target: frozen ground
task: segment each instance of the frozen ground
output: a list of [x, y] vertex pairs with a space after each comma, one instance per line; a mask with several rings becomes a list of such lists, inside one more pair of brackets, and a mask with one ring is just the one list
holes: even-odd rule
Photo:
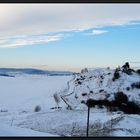
[[20, 136], [24, 137], [28, 136], [35, 137], [33, 136], [48, 137], [55, 137], [53, 136], [57, 137], [57, 135], [52, 135], [54, 134], [40, 132], [29, 129], [16, 127], [15, 126], [11, 126], [3, 124], [1, 124], [0, 127], [0, 136], [6, 137], [4, 136], [8, 137], [9, 136]]
[[21, 75], [23, 76], [9, 77], [0, 77], [0, 109], [12, 111], [10, 110], [20, 110], [18, 111], [24, 110], [29, 111], [33, 111], [36, 105], [40, 105], [42, 109], [43, 110], [47, 110], [56, 105], [55, 104], [53, 97], [53, 93], [58, 92], [66, 87], [66, 82], [71, 79], [71, 76], [37, 76]]
[[[87, 107], [85, 105], [81, 105], [74, 110], [66, 110], [66, 105], [62, 100], [59, 104], [62, 109], [50, 109], [56, 106], [53, 96], [54, 93], [65, 94], [72, 94], [72, 96], [77, 92], [73, 91], [74, 86], [72, 83], [75, 77], [73, 76], [39, 76], [19, 75], [15, 77], [0, 77], [0, 136], [45, 136], [86, 136]], [[90, 136], [140, 136], [140, 129], [139, 122], [140, 124], [140, 119], [139, 115], [126, 115], [120, 112], [116, 113], [110, 113], [105, 109], [99, 109], [95, 108], [90, 110]], [[34, 112], [35, 106], [37, 105], [41, 106], [41, 112]]]
[[[38, 105], [41, 107], [41, 111], [53, 111], [49, 109], [56, 106], [55, 100], [54, 102], [53, 93], [58, 92], [66, 87], [66, 82], [71, 79], [71, 76], [47, 76], [27, 75], [16, 75], [16, 77], [0, 77], [0, 120], [1, 118], [0, 125], [2, 121], [3, 123], [3, 117], [6, 121], [4, 122], [9, 125], [12, 123], [6, 123], [9, 122], [14, 119], [13, 118], [17, 117], [17, 118], [21, 119], [21, 115], [24, 119], [24, 115], [28, 114], [33, 113], [36, 106]], [[8, 127], [10, 128], [6, 127], [11, 130], [12, 130], [12, 133], [7, 130], [7, 135], [14, 135], [17, 134], [13, 133], [15, 129]], [[0, 135], [3, 135], [3, 133], [1, 133], [6, 131], [5, 126], [3, 130], [2, 128], [1, 131]], [[25, 135], [29, 135], [29, 133], [24, 133], [22, 134]], [[21, 135], [22, 133], [17, 133], [18, 134], [16, 135]], [[36, 135], [42, 135], [38, 133], [37, 133]]]

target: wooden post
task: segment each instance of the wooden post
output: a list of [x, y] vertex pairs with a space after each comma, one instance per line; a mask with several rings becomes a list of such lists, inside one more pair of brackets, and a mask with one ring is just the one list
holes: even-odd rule
[[87, 123], [87, 133], [86, 135], [88, 138], [89, 134], [89, 119], [90, 111], [90, 107], [88, 105], [88, 110]]

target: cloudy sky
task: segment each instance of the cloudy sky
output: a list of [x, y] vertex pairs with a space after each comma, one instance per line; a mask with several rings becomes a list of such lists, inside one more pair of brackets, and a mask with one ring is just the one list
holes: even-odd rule
[[33, 67], [45, 69], [62, 70], [72, 70], [76, 71], [82, 68], [87, 67], [115, 67], [122, 64], [127, 61], [131, 62], [136, 65], [139, 65], [140, 57], [139, 53], [140, 51], [140, 4], [0, 4], [0, 67]]

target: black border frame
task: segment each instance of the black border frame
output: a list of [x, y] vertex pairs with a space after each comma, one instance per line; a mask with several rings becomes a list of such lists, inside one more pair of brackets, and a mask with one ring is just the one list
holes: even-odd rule
[[123, 4], [124, 2], [124, 4], [129, 3], [131, 4], [136, 3], [140, 3], [140, 0], [0, 0], [0, 3], [5, 3], [3, 4], [10, 3], [12, 4], [13, 3], [19, 4], [24, 3], [35, 3], [33, 4], [41, 3], [45, 3], [43, 4], [48, 3], [58, 3], [56, 4], [63, 3], [76, 3], [74, 4], [79, 3], [98, 3], [96, 4], [100, 3], [98, 4], [102, 3], [106, 4], [113, 3], [119, 3]]
[[[140, 4], [140, 0], [0, 0], [0, 4], [41, 4], [39, 3], [44, 4], [60, 4], [64, 3], [67, 4], [71, 3], [72, 4], [81, 4], [79, 3], [84, 4], [116, 4], [114, 3], [118, 4], [120, 3], [121, 4]], [[18, 136], [14, 137], [10, 136], [12, 137], [6, 136], [0, 136], [0, 139], [15, 139], [19, 138], [18, 139], [22, 138], [29, 139], [27, 138], [32, 139], [43, 139], [43, 138], [60, 140], [61, 139], [72, 139], [76, 140], [78, 139], [82, 139], [87, 140], [85, 139], [101, 140], [113, 140], [111, 139], [119, 140], [123, 139], [127, 140], [128, 139], [132, 140], [136, 140], [140, 139], [140, 137], [114, 137], [116, 136], [112, 137], [41, 137], [41, 136], [36, 137], [30, 136], [32, 137]]]

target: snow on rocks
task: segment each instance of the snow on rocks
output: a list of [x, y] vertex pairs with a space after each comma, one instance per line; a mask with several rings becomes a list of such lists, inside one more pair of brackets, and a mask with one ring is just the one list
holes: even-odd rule
[[[135, 104], [140, 105], [140, 89], [138, 85], [132, 87], [132, 83], [133, 85], [135, 84], [139, 82], [140, 82], [140, 75], [132, 69], [125, 67], [125, 64], [124, 66], [114, 69], [107, 68], [83, 69], [80, 74], [76, 75], [75, 79], [72, 82], [71, 80], [70, 88], [68, 89], [72, 90], [73, 88], [73, 93], [68, 95], [67, 98], [67, 103], [70, 103], [75, 109], [80, 106], [82, 107], [81, 101], [85, 101], [90, 98], [94, 99], [95, 100], [105, 100], [105, 99], [110, 101], [114, 100], [115, 94], [118, 92], [122, 92], [127, 95], [129, 101], [132, 102], [137, 103]], [[119, 76], [120, 77], [113, 77], [115, 76]], [[117, 74], [115, 75], [115, 73], [119, 73]]]

